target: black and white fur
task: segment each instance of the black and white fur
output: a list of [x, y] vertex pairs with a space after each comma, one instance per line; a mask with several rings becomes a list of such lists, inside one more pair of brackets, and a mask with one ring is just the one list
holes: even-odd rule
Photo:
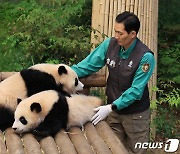
[[73, 94], [69, 97], [65, 96], [54, 90], [47, 90], [49, 91], [44, 91], [31, 96], [31, 97], [25, 99], [21, 102], [19, 104], [15, 112], [15, 120], [12, 128], [18, 133], [31, 132], [31, 131], [37, 134], [44, 136], [50, 136], [48, 135], [54, 136], [57, 132], [63, 128], [65, 129], [69, 129], [69, 128], [74, 126], [78, 126], [82, 127], [86, 122], [91, 121], [91, 119], [94, 114], [93, 108], [100, 106], [102, 103], [101, 99], [97, 97], [91, 96]]
[[1, 82], [0, 83], [0, 128], [2, 131], [11, 126], [12, 126], [14, 119], [14, 112], [17, 106], [17, 102], [18, 100], [22, 100], [36, 93], [46, 90], [55, 90], [59, 91], [65, 95], [68, 95], [76, 92], [83, 89], [83, 85], [79, 80], [76, 73], [68, 66], [64, 64], [37, 64], [29, 68], [16, 73], [8, 78]]

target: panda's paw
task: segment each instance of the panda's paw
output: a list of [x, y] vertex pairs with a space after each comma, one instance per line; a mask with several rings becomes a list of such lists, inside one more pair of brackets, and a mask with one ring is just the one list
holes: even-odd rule
[[33, 129], [33, 134], [36, 136], [40, 136], [44, 137], [49, 136], [49, 132], [47, 131], [40, 131], [35, 129], [34, 131]]
[[37, 136], [38, 136], [42, 133], [41, 132], [35, 129], [35, 130], [32, 131], [33, 134]]

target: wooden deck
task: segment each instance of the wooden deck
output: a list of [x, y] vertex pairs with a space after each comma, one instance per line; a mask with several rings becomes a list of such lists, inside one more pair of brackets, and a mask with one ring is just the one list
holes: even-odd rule
[[128, 153], [122, 144], [115, 135], [113, 131], [111, 129], [107, 124], [106, 122], [102, 121], [94, 127], [95, 126], [91, 123], [87, 123], [84, 128], [84, 130], [79, 129], [81, 128], [76, 127], [70, 128], [69, 132], [61, 131], [53, 138], [49, 136], [40, 140], [31, 134], [26, 134], [21, 136], [17, 134], [15, 134], [12, 128], [8, 128], [3, 134], [0, 130], [0, 154], [56, 154], [60, 154], [58, 153], [65, 154], [126, 154]]

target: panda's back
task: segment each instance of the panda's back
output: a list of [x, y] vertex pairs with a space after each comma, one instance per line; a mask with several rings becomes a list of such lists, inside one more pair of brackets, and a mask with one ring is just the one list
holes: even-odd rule
[[69, 98], [67, 98], [67, 102], [69, 107], [68, 121], [68, 128], [74, 126], [83, 126], [86, 122], [91, 121], [92, 116], [94, 115], [94, 111], [93, 109], [98, 106], [101, 105], [101, 100], [99, 98], [91, 96], [79, 95], [74, 94]]

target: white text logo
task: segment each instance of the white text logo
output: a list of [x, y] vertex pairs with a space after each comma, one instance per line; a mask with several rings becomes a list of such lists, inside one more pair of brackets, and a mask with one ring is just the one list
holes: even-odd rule
[[174, 152], [178, 150], [179, 142], [179, 140], [177, 139], [168, 139], [165, 143], [161, 142], [143, 142], [145, 143], [137, 142], [135, 145], [136, 150], [137, 148], [141, 149], [139, 148], [146, 149], [159, 149], [157, 148], [162, 149], [164, 146], [164, 151], [167, 152]]

